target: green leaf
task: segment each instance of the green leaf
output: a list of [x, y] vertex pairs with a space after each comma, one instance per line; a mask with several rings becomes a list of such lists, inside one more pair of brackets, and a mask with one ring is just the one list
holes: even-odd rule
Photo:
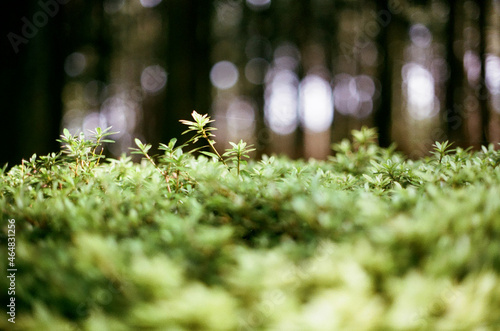
[[142, 150], [144, 148], [144, 144], [139, 140], [141, 139], [135, 138], [134, 140], [136, 145]]

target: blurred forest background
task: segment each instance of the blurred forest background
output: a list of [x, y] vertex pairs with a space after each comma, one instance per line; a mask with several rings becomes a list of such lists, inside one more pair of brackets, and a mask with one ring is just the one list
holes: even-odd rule
[[181, 134], [183, 128], [178, 119], [190, 119], [191, 110], [210, 114], [216, 120], [218, 148], [227, 147], [226, 142], [243, 139], [256, 145], [258, 154], [283, 153], [293, 157], [325, 158], [330, 152], [330, 145], [348, 136], [350, 131], [364, 125], [378, 127], [381, 145], [386, 146], [393, 142], [412, 158], [422, 156], [434, 142], [448, 139], [463, 147], [500, 142], [500, 1], [387, 0], [383, 1], [351, 0], [23, 0], [3, 3], [6, 27], [3, 40], [6, 45], [1, 63], [2, 151], [0, 163], [16, 164], [36, 152], [39, 156], [60, 149], [56, 140], [64, 127], [75, 133], [112, 125], [117, 143], [109, 146], [109, 153], [116, 157], [129, 150], [135, 136], [155, 146]]

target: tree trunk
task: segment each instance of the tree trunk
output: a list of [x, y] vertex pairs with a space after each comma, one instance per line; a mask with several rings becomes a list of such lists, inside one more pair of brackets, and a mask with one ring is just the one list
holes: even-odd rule
[[[463, 1], [450, 2], [450, 10], [448, 24], [446, 31], [447, 33], [447, 62], [449, 66], [449, 75], [446, 87], [446, 111], [445, 115], [448, 140], [457, 142], [459, 140], [464, 138], [464, 120], [460, 114], [460, 110], [457, 106], [458, 98], [462, 98], [463, 90], [463, 67], [461, 59], [458, 59], [454, 51], [454, 45], [459, 27], [457, 24], [459, 21], [457, 15], [462, 12], [457, 10], [460, 6], [463, 6]], [[456, 94], [460, 91], [460, 95]], [[470, 144], [470, 142], [466, 142], [466, 144]]]
[[487, 0], [477, 2], [480, 9], [479, 18], [480, 41], [479, 52], [481, 60], [481, 76], [480, 83], [478, 87], [478, 96], [480, 104], [481, 116], [481, 126], [482, 130], [481, 141], [481, 145], [487, 145], [489, 141], [489, 122], [490, 116], [489, 112], [488, 97], [489, 93], [486, 84], [486, 60], [487, 52], [486, 54], [487, 40], [487, 14], [488, 16], [487, 7]]
[[168, 78], [166, 96], [166, 108], [161, 120], [164, 124], [162, 136], [162, 141], [167, 142], [174, 137], [178, 138], [185, 129], [183, 125], [179, 123], [179, 119], [191, 119], [190, 113], [194, 110], [202, 114], [209, 112], [211, 101], [211, 87], [209, 79], [210, 63], [210, 26], [213, 1], [203, 0], [194, 0], [190, 1], [180, 0], [169, 0], [167, 4], [168, 26], [168, 32], [167, 66]]
[[33, 153], [42, 155], [59, 150], [59, 145], [55, 140], [59, 135], [61, 115], [62, 114], [61, 93], [64, 76], [63, 72], [64, 54], [62, 50], [64, 45], [62, 31], [64, 12], [64, 6], [60, 6], [52, 17], [42, 10], [37, 1], [9, 3], [9, 9], [1, 12], [8, 13], [7, 26], [8, 30], [4, 35], [11, 33], [11, 37], [16, 38], [14, 42], [8, 41], [9, 45], [6, 51], [6, 57], [2, 62], [2, 81], [1, 86], [3, 114], [1, 131], [4, 136], [3, 150], [0, 154], [0, 162], [2, 166], [7, 162], [11, 165], [19, 164], [22, 158], [28, 159]]
[[378, 38], [379, 54], [383, 59], [379, 72], [380, 74], [379, 79], [381, 84], [380, 103], [374, 115], [374, 123], [378, 130], [379, 136], [379, 146], [386, 147], [391, 144], [391, 122], [392, 94], [392, 62], [390, 48], [390, 35], [391, 23], [395, 18], [393, 13], [390, 13], [387, 0], [385, 1], [377, 1], [377, 15], [381, 17], [383, 12], [388, 17], [387, 15], [391, 15], [386, 24], [381, 24], [381, 30]]

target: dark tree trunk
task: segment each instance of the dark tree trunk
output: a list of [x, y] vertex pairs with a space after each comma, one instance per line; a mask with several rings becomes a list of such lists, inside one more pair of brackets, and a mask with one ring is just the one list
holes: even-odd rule
[[[61, 100], [61, 93], [64, 77], [63, 72], [64, 54], [62, 50], [64, 45], [62, 31], [64, 12], [64, 6], [60, 6], [52, 17], [41, 8], [38, 2], [30, 1], [28, 2], [9, 2], [9, 8], [1, 11], [6, 14], [7, 27], [4, 36], [10, 33], [15, 34], [16, 40], [23, 40], [23, 43], [10, 42], [7, 37], [3, 40], [8, 43], [2, 63], [1, 94], [2, 92], [2, 122], [3, 150], [0, 154], [0, 165], [9, 162], [10, 166], [20, 163], [22, 158], [28, 158], [34, 153], [41, 155], [60, 149], [56, 140], [59, 134], [62, 109]], [[24, 26], [31, 25], [32, 31]], [[35, 13], [38, 21], [34, 21]]]
[[481, 59], [481, 76], [480, 83], [478, 87], [478, 96], [480, 104], [481, 116], [481, 129], [482, 127], [481, 144], [483, 145], [487, 145], [489, 141], [489, 120], [490, 118], [488, 100], [488, 90], [486, 84], [486, 58], [487, 30], [486, 28], [487, 22], [486, 18], [488, 14], [487, 10], [487, 6], [488, 0], [478, 1], [478, 5], [480, 9], [479, 18], [480, 42], [479, 50], [479, 54]]
[[96, 19], [93, 25], [91, 20], [91, 22], [93, 33], [92, 37], [94, 45], [99, 56], [99, 60], [96, 66], [95, 79], [105, 83], [109, 83], [109, 81], [112, 53], [112, 37], [108, 21], [105, 16], [104, 7], [101, 0], [96, 0], [93, 4], [93, 12]]
[[190, 113], [194, 110], [201, 114], [209, 112], [211, 102], [211, 91], [209, 78], [210, 64], [210, 20], [213, 7], [212, 1], [204, 0], [194, 0], [190, 1], [180, 0], [169, 0], [167, 4], [168, 26], [167, 66], [168, 78], [166, 96], [166, 107], [162, 121], [164, 125], [161, 139], [165, 142], [174, 137], [178, 138], [185, 129], [183, 125], [179, 123], [179, 119], [191, 119]]
[[446, 88], [446, 126], [448, 139], [456, 142], [463, 138], [464, 131], [463, 130], [464, 125], [460, 110], [457, 104], [459, 96], [458, 93], [463, 91], [462, 85], [463, 83], [463, 68], [461, 59], [458, 59], [454, 51], [454, 45], [459, 27], [457, 26], [458, 20], [457, 16], [459, 12], [457, 9], [464, 4], [461, 0], [456, 2], [450, 2], [450, 10], [448, 24], [446, 31], [447, 33], [447, 62], [449, 66], [449, 75]]
[[374, 115], [374, 123], [378, 130], [379, 136], [379, 144], [383, 147], [389, 146], [391, 142], [391, 118], [392, 96], [392, 62], [390, 48], [390, 30], [392, 21], [395, 19], [394, 14], [391, 14], [388, 7], [388, 1], [378, 1], [377, 4], [378, 16], [382, 18], [382, 15], [388, 16], [386, 20], [380, 21], [381, 29], [378, 42], [379, 45], [380, 55], [383, 59], [379, 71], [380, 75], [379, 79], [381, 84], [381, 89], [379, 106]]
[[[273, 7], [263, 12], [256, 12], [252, 10], [247, 6], [243, 6], [243, 16], [239, 26], [239, 34], [247, 40], [253, 37], [258, 38], [264, 38], [270, 41], [268, 45], [265, 42], [257, 43], [257, 48], [253, 50], [255, 57], [259, 57], [264, 59], [271, 63], [273, 57], [272, 55], [271, 42], [275, 36], [279, 22], [272, 19], [274, 14]], [[249, 93], [250, 98], [254, 101], [256, 107], [255, 116], [255, 139], [256, 157], [259, 158], [264, 154], [270, 154], [269, 144], [270, 130], [265, 124], [264, 103], [265, 83], [251, 87]]]
[[[24, 98], [23, 94], [26, 93], [26, 87], [23, 87], [23, 79], [21, 76], [21, 72], [27, 60], [27, 45], [23, 43], [18, 43], [16, 36], [11, 43], [7, 38], [2, 38], [4, 49], [3, 53], [5, 55], [0, 63], [2, 73], [0, 77], [0, 90], [2, 103], [0, 135], [2, 142], [2, 153], [0, 153], [0, 167], [7, 163], [7, 161], [11, 167], [14, 163], [18, 163], [24, 154], [22, 150], [23, 138], [20, 134], [21, 126], [21, 102]], [[23, 24], [21, 18], [30, 12], [30, 3], [24, 1], [22, 2], [9, 3], [8, 10], [6, 3], [2, 9], [2, 20], [5, 24], [2, 36], [6, 36], [15, 37], [9, 33], [12, 33], [24, 39], [22, 35], [21, 30]]]

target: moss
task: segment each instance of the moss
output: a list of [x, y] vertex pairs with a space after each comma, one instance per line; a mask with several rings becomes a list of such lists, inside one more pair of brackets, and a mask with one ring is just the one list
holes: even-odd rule
[[[478, 152], [450, 150], [448, 144], [436, 145], [433, 156], [417, 161], [407, 160], [392, 149], [380, 149], [374, 142], [372, 131], [357, 131], [353, 143], [346, 141], [334, 147], [336, 154], [327, 161], [292, 160], [274, 156], [238, 164], [239, 172], [217, 160], [193, 156], [171, 145], [153, 162], [132, 163], [128, 158], [108, 159], [73, 151], [76, 156], [58, 154], [26, 161], [0, 176], [0, 209], [3, 223], [1, 235], [7, 236], [7, 219], [16, 219], [16, 327], [23, 330], [337, 330], [497, 330], [500, 326], [500, 181], [499, 152], [490, 147]], [[0, 322], [0, 329], [12, 328], [4, 317]], [[8, 279], [1, 278], [0, 288], [9, 288]], [[0, 257], [7, 263], [8, 251], [1, 249]]]

